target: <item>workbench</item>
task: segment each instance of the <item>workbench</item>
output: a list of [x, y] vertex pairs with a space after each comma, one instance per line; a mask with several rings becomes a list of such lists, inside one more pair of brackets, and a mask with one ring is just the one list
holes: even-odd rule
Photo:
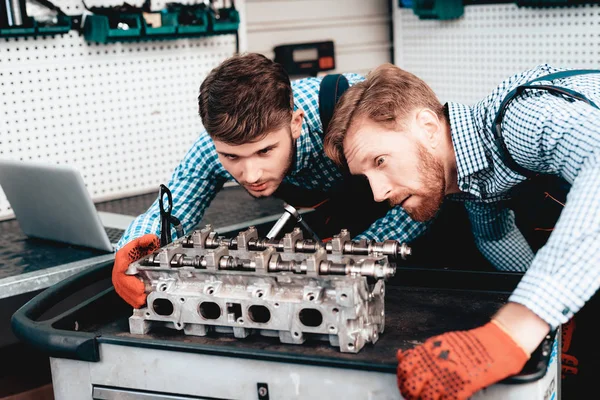
[[[282, 344], [275, 338], [254, 335], [242, 340], [226, 334], [216, 334], [203, 337], [187, 336], [178, 331], [156, 328], [146, 335], [130, 335], [128, 324], [132, 309], [117, 296], [109, 281], [112, 263], [106, 262], [69, 278], [37, 296], [13, 316], [13, 328], [20, 338], [50, 356], [56, 400], [113, 399], [320, 399], [333, 398], [356, 399], [400, 399], [396, 384], [396, 350], [412, 348], [429, 337], [449, 330], [468, 329], [483, 324], [506, 301], [510, 289], [519, 280], [514, 274], [461, 271], [428, 271], [407, 267], [399, 268], [395, 280], [415, 284], [427, 276], [426, 282], [442, 283], [447, 288], [402, 285], [386, 286], [386, 328], [377, 343], [368, 345], [357, 354], [341, 353], [338, 349], [320, 341], [308, 341], [301, 345]], [[559, 343], [549, 335], [532, 357], [521, 373], [478, 393], [474, 399], [543, 399], [556, 396], [558, 381], [558, 359]], [[95, 286], [95, 293], [72, 308], [52, 311], [53, 307], [75, 293], [89, 286]]]
[[[386, 327], [378, 342], [367, 346], [357, 354], [341, 353], [326, 342], [310, 341], [300, 345], [281, 344], [276, 338], [258, 336], [236, 339], [225, 334], [195, 337], [168, 330], [154, 329], [147, 335], [129, 334], [128, 318], [133, 310], [116, 295], [110, 281], [113, 260], [101, 261], [65, 279], [35, 297], [14, 315], [12, 327], [21, 340], [49, 356], [56, 400], [115, 399], [309, 399], [319, 398], [370, 399], [400, 399], [396, 384], [396, 350], [413, 347], [431, 336], [450, 330], [473, 328], [484, 323], [503, 304], [520, 279], [520, 274], [495, 272], [481, 259], [468, 234], [468, 225], [455, 225], [456, 209], [438, 217], [438, 227], [451, 227], [455, 235], [449, 236], [447, 230], [433, 227], [423, 239], [414, 242], [415, 257], [398, 268], [396, 275], [386, 284]], [[560, 334], [547, 337], [521, 373], [476, 394], [473, 399], [553, 399], [558, 397], [560, 380]], [[266, 217], [252, 222], [262, 236], [274, 222], [274, 218]], [[245, 228], [242, 222], [218, 231], [227, 236]]]

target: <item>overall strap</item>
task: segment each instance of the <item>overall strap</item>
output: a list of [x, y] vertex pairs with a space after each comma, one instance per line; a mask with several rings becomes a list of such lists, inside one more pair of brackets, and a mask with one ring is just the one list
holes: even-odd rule
[[561, 95], [582, 101], [596, 108], [600, 109], [597, 105], [582, 94], [573, 90], [566, 88], [549, 85], [533, 85], [533, 83], [541, 81], [548, 81], [580, 75], [589, 74], [600, 74], [600, 70], [569, 70], [550, 74], [536, 78], [524, 84], [517, 87], [508, 93], [503, 100], [494, 119], [492, 129], [495, 139], [495, 144], [505, 165], [514, 171], [526, 177], [534, 177], [536, 173], [525, 168], [516, 163], [516, 162], [510, 154], [504, 141], [501, 128], [502, 120], [509, 104], [514, 98], [520, 95], [526, 90], [545, 90], [557, 95]]
[[329, 74], [324, 77], [321, 82], [319, 92], [319, 111], [320, 117], [323, 127], [323, 136], [324, 136], [333, 115], [335, 106], [342, 95], [349, 87], [348, 79], [341, 74]]

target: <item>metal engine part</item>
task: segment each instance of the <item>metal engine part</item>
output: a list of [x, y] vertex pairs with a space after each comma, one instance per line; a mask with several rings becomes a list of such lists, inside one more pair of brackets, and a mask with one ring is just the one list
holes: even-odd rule
[[284, 343], [302, 344], [308, 337], [327, 340], [343, 352], [357, 353], [368, 342], [375, 343], [384, 330], [385, 312], [384, 308], [385, 280], [395, 274], [395, 260], [410, 255], [410, 247], [395, 241], [375, 242], [350, 240], [350, 232], [343, 230], [325, 245], [303, 237], [301, 229], [296, 228], [279, 240], [259, 238], [254, 227], [239, 233], [237, 237], [228, 239], [221, 237], [208, 224], [204, 229], [195, 231], [190, 235], [183, 237], [130, 265], [126, 274], [136, 275], [144, 282], [147, 294], [147, 307], [136, 309], [129, 319], [130, 333], [146, 335], [153, 326], [163, 326], [181, 331], [189, 335], [205, 336], [210, 332], [231, 333], [237, 338], [244, 338], [253, 333], [277, 337]]

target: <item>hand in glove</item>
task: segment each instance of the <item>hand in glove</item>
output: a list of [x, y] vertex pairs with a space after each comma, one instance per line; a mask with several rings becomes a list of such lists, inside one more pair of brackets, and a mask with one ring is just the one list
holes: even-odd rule
[[479, 390], [512, 375], [516, 374], [522, 370], [529, 356], [497, 321], [493, 320], [483, 326], [471, 330], [451, 332], [430, 338], [425, 343], [407, 351], [398, 351], [397, 383], [400, 390], [405, 399], [467, 399]]
[[146, 297], [144, 285], [138, 277], [124, 274], [130, 264], [155, 251], [160, 247], [160, 241], [157, 235], [151, 234], [147, 234], [139, 238], [133, 240], [117, 251], [112, 273], [112, 281], [116, 291], [125, 301], [135, 308], [139, 308], [146, 303]]

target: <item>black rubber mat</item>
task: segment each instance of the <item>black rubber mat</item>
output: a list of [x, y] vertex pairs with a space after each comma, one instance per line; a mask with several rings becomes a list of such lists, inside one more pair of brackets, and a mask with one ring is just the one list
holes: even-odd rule
[[73, 246], [63, 243], [49, 241], [29, 238], [24, 235], [19, 226], [17, 221], [13, 219], [8, 221], [0, 222], [0, 279], [18, 275], [72, 262], [78, 261], [107, 253], [97, 250]]
[[[458, 271], [450, 276], [444, 271], [423, 269], [425, 279], [412, 280], [414, 286], [386, 284], [385, 294], [385, 330], [376, 344], [368, 344], [357, 354], [345, 353], [309, 334], [302, 345], [284, 344], [276, 338], [252, 334], [244, 339], [235, 339], [231, 335], [212, 332], [203, 337], [186, 335], [181, 331], [155, 326], [145, 335], [129, 334], [128, 318], [132, 309], [112, 290], [103, 290], [110, 285], [109, 277], [112, 265], [108, 263], [81, 273], [71, 280], [69, 291], [58, 285], [45, 294], [61, 304], [66, 304], [68, 293], [81, 294], [84, 287], [88, 288], [88, 296], [102, 292], [101, 296], [94, 295], [94, 300], [81, 305], [81, 301], [73, 301], [74, 308], [56, 310], [44, 316], [50, 319], [54, 312], [61, 312], [62, 319], [38, 325], [27, 323], [24, 311], [16, 317], [18, 330], [26, 342], [35, 343], [43, 351], [55, 356], [90, 361], [98, 359], [97, 350], [91, 341], [141, 348], [153, 348], [165, 351], [165, 357], [180, 351], [294, 363], [387, 372], [395, 374], [397, 363], [395, 355], [397, 350], [411, 348], [432, 336], [449, 331], [469, 329], [482, 325], [506, 302], [514, 282], [489, 291], [481, 286], [474, 290], [462, 290], [463, 282], [478, 280], [482, 274], [478, 272]], [[544, 376], [550, 355], [550, 346], [553, 339], [549, 338], [536, 350], [519, 376], [508, 378], [507, 382], [530, 382]], [[33, 299], [29, 306], [43, 313], [44, 307], [50, 307], [52, 302], [41, 306], [44, 300], [44, 296]], [[483, 273], [493, 280], [502, 281], [506, 273]], [[446, 289], [428, 287], [432, 279], [443, 281]], [[400, 276], [412, 275], [415, 270], [401, 268], [396, 272]], [[402, 278], [403, 282], [412, 281]]]

